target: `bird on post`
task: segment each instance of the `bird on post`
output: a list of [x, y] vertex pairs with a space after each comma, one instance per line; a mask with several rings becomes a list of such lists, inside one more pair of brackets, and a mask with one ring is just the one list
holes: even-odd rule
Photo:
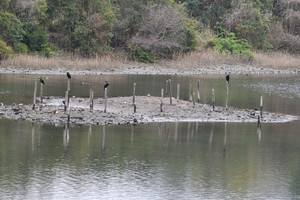
[[106, 87], [107, 88], [109, 85], [108, 81], [105, 81], [104, 87], [104, 91]]
[[226, 80], [228, 83], [229, 85], [229, 81], [230, 77], [228, 73], [226, 76]]
[[68, 71], [67, 74], [68, 79], [71, 79], [71, 75]]
[[39, 79], [40, 83], [44, 85], [45, 83], [43, 79], [42, 78], [41, 76]]

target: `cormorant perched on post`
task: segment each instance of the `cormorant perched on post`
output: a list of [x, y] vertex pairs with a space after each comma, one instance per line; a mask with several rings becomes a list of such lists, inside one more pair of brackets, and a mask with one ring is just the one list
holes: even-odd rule
[[71, 75], [68, 71], [67, 74], [68, 79], [71, 79]]
[[226, 75], [226, 80], [228, 83], [229, 85], [229, 81], [230, 77], [229, 75], [230, 74]]
[[44, 86], [45, 83], [43, 79], [42, 78], [41, 76], [39, 79], [41, 84], [43, 84]]
[[106, 87], [107, 88], [109, 85], [108, 81], [105, 81], [104, 87], [104, 91]]

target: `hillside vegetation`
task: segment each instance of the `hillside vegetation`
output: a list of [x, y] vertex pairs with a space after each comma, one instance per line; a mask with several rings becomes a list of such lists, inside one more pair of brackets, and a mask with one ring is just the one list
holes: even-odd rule
[[80, 0], [0, 0], [0, 61], [18, 54], [37, 54], [47, 57], [62, 55], [73, 55], [83, 58], [95, 58], [107, 55], [116, 55], [120, 57], [141, 62], [155, 62], [162, 59], [174, 59], [174, 55], [183, 55], [196, 50], [212, 49], [222, 55], [231, 55], [250, 61], [254, 59], [255, 51], [272, 52], [281, 52], [299, 55], [300, 51], [300, 0], [165, 0]]

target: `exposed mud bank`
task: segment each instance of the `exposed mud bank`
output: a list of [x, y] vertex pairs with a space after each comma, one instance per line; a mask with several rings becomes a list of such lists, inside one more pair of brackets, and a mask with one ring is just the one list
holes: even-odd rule
[[[104, 114], [104, 99], [100, 98], [94, 99], [94, 109], [90, 110], [88, 98], [70, 98], [70, 123], [75, 124], [125, 124], [140, 123], [163, 122], [250, 122], [257, 122], [259, 111], [255, 111], [247, 109], [238, 109], [230, 107], [227, 111], [225, 108], [217, 106], [214, 112], [211, 105], [195, 103], [195, 108], [191, 102], [181, 100], [178, 102], [174, 98], [171, 106], [169, 98], [163, 98], [163, 112], [160, 112], [160, 97], [136, 96], [137, 108], [137, 112], [133, 113], [132, 97], [116, 97], [108, 99], [107, 112]], [[64, 112], [63, 97], [47, 97], [42, 104], [37, 104], [35, 110], [32, 109], [32, 105], [4, 105], [0, 106], [0, 118], [5, 118], [19, 120], [39, 121], [43, 122], [62, 123], [67, 123], [68, 119], [68, 112]], [[295, 116], [277, 113], [263, 112], [262, 123], [280, 123], [299, 120], [299, 116]]]

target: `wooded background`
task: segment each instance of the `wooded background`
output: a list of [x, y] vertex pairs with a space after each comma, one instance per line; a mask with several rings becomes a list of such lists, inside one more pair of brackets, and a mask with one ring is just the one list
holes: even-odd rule
[[234, 54], [247, 57], [250, 61], [253, 57], [252, 51], [259, 50], [270, 52], [275, 51], [281, 51], [296, 54], [300, 54], [300, 0], [184, 0], [180, 1], [174, 0], [69, 0], [0, 0], [0, 60], [18, 54], [40, 54], [48, 57], [63, 53], [69, 53], [82, 57], [93, 57], [108, 54], [119, 54], [131, 59], [143, 62], [154, 62], [160, 59], [171, 59], [174, 55], [182, 54], [202, 48], [211, 48], [226, 54]]

